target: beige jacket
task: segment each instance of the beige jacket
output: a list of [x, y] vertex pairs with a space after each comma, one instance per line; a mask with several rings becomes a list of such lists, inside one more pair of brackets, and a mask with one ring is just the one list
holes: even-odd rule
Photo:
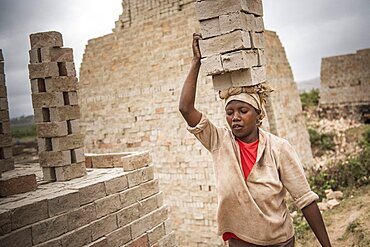
[[311, 191], [299, 159], [295, 151], [287, 141], [272, 134], [259, 129], [259, 141], [256, 164], [245, 182], [241, 166], [239, 146], [236, 142], [231, 131], [225, 127], [220, 128], [215, 126], [203, 115], [197, 126], [188, 128], [212, 155], [214, 162], [214, 168], [218, 198], [217, 220], [218, 224], [218, 234], [221, 235], [225, 232], [232, 232], [244, 241], [259, 245], [266, 245], [280, 243], [286, 241], [294, 235], [292, 221], [284, 200], [287, 190], [292, 196], [297, 206], [301, 209], [318, 199], [317, 195]]

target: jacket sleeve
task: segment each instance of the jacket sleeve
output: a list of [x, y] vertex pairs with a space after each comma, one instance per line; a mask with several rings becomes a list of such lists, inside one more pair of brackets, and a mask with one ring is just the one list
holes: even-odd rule
[[297, 207], [301, 209], [307, 206], [313, 202], [319, 199], [318, 195], [312, 191], [308, 183], [304, 172], [303, 167], [297, 154], [293, 147], [289, 143], [288, 141], [284, 141], [280, 147], [280, 160], [279, 164], [280, 164], [279, 170], [282, 182], [284, 186], [292, 196]]
[[213, 151], [219, 148], [221, 142], [222, 132], [223, 132], [221, 128], [217, 128], [214, 124], [210, 122], [206, 116], [202, 113], [202, 116], [200, 121], [196, 126], [192, 127], [189, 126], [187, 127], [188, 131], [194, 135], [208, 151]]

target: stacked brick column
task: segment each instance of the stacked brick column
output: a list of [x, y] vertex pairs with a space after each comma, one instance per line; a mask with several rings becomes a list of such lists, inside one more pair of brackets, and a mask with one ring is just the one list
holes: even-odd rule
[[4, 60], [1, 48], [0, 50], [0, 178], [2, 172], [8, 171], [14, 169], [14, 161], [12, 157], [12, 141], [10, 127], [8, 107], [7, 94], [6, 86], [5, 81], [4, 64]]
[[261, 0], [197, 0], [196, 5], [197, 13], [203, 39], [199, 42], [202, 55], [202, 67], [207, 75], [212, 75], [214, 90], [220, 90], [232, 87], [247, 86], [256, 85], [266, 81], [266, 73], [264, 53], [264, 28], [262, 16], [263, 13]]
[[63, 44], [62, 36], [58, 31], [30, 34], [31, 48], [29, 52], [30, 59], [29, 70], [29, 77], [31, 81], [32, 95], [32, 100], [37, 128], [39, 152], [40, 164], [43, 169], [44, 179], [50, 181], [52, 180], [63, 181], [86, 175], [86, 170], [84, 162], [83, 145], [84, 136], [80, 133], [79, 126], [80, 110], [78, 105], [77, 94], [78, 86], [75, 69], [73, 61], [73, 52], [71, 48], [61, 48]]

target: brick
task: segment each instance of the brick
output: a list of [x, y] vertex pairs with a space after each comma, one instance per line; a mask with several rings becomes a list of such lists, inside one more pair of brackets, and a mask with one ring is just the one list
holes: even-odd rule
[[38, 137], [59, 137], [66, 136], [68, 133], [67, 123], [64, 121], [62, 122], [51, 122], [41, 123], [37, 124], [37, 129]]
[[200, 27], [203, 40], [204, 39], [211, 37], [217, 36], [221, 34], [219, 18], [218, 17], [210, 19], [201, 21], [200, 22]]
[[75, 190], [63, 190], [62, 192], [54, 193], [52, 194], [52, 198], [48, 198], [48, 207], [49, 217], [51, 217], [67, 212], [71, 211], [75, 209], [79, 208], [79, 192]]
[[70, 180], [74, 178], [82, 177], [86, 175], [86, 169], [83, 161], [82, 163], [76, 163], [66, 166], [59, 167], [55, 167], [56, 180], [59, 181], [65, 181]]
[[146, 215], [153, 211], [159, 207], [158, 202], [159, 198], [161, 195], [162, 194], [157, 194], [140, 201], [139, 206], [139, 213], [141, 217]]
[[117, 212], [117, 218], [118, 226], [121, 227], [125, 226], [129, 224], [135, 220], [139, 219], [140, 215], [139, 210], [139, 206], [137, 203], [125, 208], [124, 208]]
[[171, 219], [168, 219], [164, 221], [164, 223], [165, 231], [166, 235], [171, 233], [173, 230], [172, 231], [173, 227], [172, 229], [172, 223]]
[[142, 186], [137, 186], [130, 189], [124, 191], [120, 193], [120, 197], [121, 205], [122, 207], [126, 207], [131, 205], [135, 203], [140, 200], [141, 200], [141, 192], [140, 187]]
[[220, 0], [216, 1], [198, 1], [195, 3], [195, 7], [197, 14], [198, 20], [211, 19], [209, 18], [217, 17], [221, 15], [225, 14], [242, 10], [247, 10], [247, 5], [246, 5], [244, 0]]
[[74, 76], [58, 76], [60, 77], [56, 77], [46, 78], [45, 83], [47, 93], [48, 92], [65, 92], [74, 91], [78, 90], [78, 79]]
[[102, 237], [93, 242], [85, 246], [88, 247], [105, 247], [110, 246], [108, 242], [108, 239], [106, 237]]
[[41, 48], [41, 61], [44, 62], [73, 62], [73, 52], [72, 48], [61, 48], [43, 47], [45, 48]]
[[33, 245], [39, 244], [45, 242], [49, 240], [57, 237], [67, 232], [68, 231], [67, 226], [67, 215], [65, 214], [63, 215], [62, 215], [45, 220], [32, 225]]
[[201, 64], [202, 64], [201, 68], [204, 74], [209, 75], [213, 75], [223, 73], [224, 71], [221, 60], [221, 55], [217, 54], [209, 57], [204, 58], [201, 60]]
[[241, 50], [235, 52], [229, 53], [222, 55], [222, 63], [225, 71], [229, 72], [232, 71], [249, 68], [253, 67], [258, 65], [258, 55], [256, 51], [250, 50]]
[[81, 148], [79, 147], [83, 147], [84, 143], [84, 135], [82, 134], [72, 134], [62, 137], [56, 137], [51, 139], [52, 145], [52, 149], [55, 151], [67, 150]]
[[63, 45], [63, 41], [61, 33], [55, 31], [51, 31], [49, 32], [45, 32], [35, 33], [30, 35], [30, 41], [31, 47], [32, 49], [36, 48], [49, 47], [62, 47]]
[[62, 244], [61, 239], [60, 238], [54, 239], [37, 245], [34, 245], [34, 247], [63, 247]]
[[14, 169], [14, 160], [13, 158], [9, 158], [7, 159], [0, 159], [0, 179], [1, 177], [1, 172], [9, 171]]
[[65, 105], [69, 105], [74, 106], [78, 105], [78, 95], [76, 91], [72, 91], [71, 92], [67, 92], [63, 93], [67, 96], [64, 97], [68, 97], [68, 104]]
[[72, 154], [73, 151], [73, 156], [74, 156], [72, 161], [74, 162], [72, 163], [79, 163], [84, 162], [85, 158], [84, 157], [84, 148], [75, 148], [77, 149], [70, 150]]
[[1, 85], [0, 83], [0, 97], [2, 97], [6, 98], [7, 96], [7, 87], [5, 85]]
[[46, 181], [55, 181], [56, 179], [55, 168], [53, 167], [42, 167], [43, 176], [43, 180]]
[[69, 165], [71, 164], [71, 154], [69, 150], [65, 150], [67, 151], [44, 151], [39, 153], [40, 165], [42, 167], [59, 167]]
[[66, 105], [66, 106], [51, 108], [50, 109], [50, 121], [55, 122], [63, 121], [68, 120], [79, 119], [80, 117], [80, 107], [77, 105]]
[[13, 150], [12, 152], [13, 147], [12, 146], [9, 146], [5, 147], [0, 147], [1, 148], [3, 153], [2, 152], [3, 157], [1, 158], [5, 159], [12, 158], [13, 156]]
[[226, 74], [214, 75], [212, 76], [213, 86], [214, 90], [219, 91], [217, 90], [222, 90], [227, 89], [231, 87], [232, 87], [231, 74], [232, 73], [224, 73]]
[[59, 76], [76, 76], [76, 72], [75, 67], [73, 62], [58, 62], [57, 64], [58, 66]]
[[262, 82], [266, 81], [266, 72], [264, 67], [252, 67], [254, 68], [247, 69], [231, 72], [231, 77], [233, 86], [235, 87], [256, 85]]
[[0, 134], [0, 147], [5, 147], [11, 145], [12, 141], [12, 137], [10, 133], [5, 133], [7, 134], [3, 133], [5, 134]]
[[148, 240], [148, 236], [147, 234], [143, 234], [143, 235], [135, 239], [128, 243], [127, 244], [126, 246], [129, 247], [148, 247], [149, 245]]
[[265, 66], [266, 64], [266, 59], [264, 49], [257, 49], [258, 59], [258, 66]]
[[32, 96], [32, 100], [33, 108], [52, 107], [64, 106], [64, 102], [63, 95], [62, 93], [49, 93], [43, 92], [45, 93], [33, 93]]
[[172, 231], [171, 233], [167, 235], [158, 241], [158, 247], [166, 247], [177, 246], [175, 235], [174, 231], [173, 233]]
[[250, 33], [251, 37], [252, 48], [257, 48], [262, 49], [260, 48], [265, 48], [265, 43], [264, 34], [262, 33], [258, 33], [252, 32]]
[[109, 215], [96, 221], [91, 224], [92, 230], [92, 241], [94, 241], [103, 236], [117, 229], [118, 228], [117, 224], [116, 217], [115, 215]]
[[5, 121], [7, 119], [2, 119], [3, 121], [0, 121], [2, 133], [5, 134], [11, 134], [11, 132], [10, 121]]
[[58, 64], [55, 62], [51, 62], [47, 63], [42, 63], [30, 64], [28, 65], [29, 73], [29, 79], [44, 78], [56, 76], [59, 76], [59, 71]]
[[246, 0], [247, 8], [246, 12], [254, 14], [258, 16], [262, 16], [263, 14], [263, 9], [262, 0]]
[[113, 153], [99, 154], [89, 153], [85, 153], [85, 160], [88, 159], [91, 163], [93, 168], [105, 168], [122, 167], [122, 163], [121, 158], [130, 154], [132, 153], [124, 152], [122, 153]]
[[147, 231], [148, 237], [149, 246], [151, 246], [158, 242], [158, 241], [166, 235], [164, 224], [165, 223], [161, 223], [161, 224], [152, 229]]
[[0, 237], [0, 247], [18, 247], [22, 246], [23, 247], [32, 246], [32, 239], [31, 228], [29, 227], [27, 228], [23, 228], [16, 231], [14, 231], [2, 237]]
[[144, 183], [140, 185], [141, 197], [143, 199], [144, 199], [153, 195], [159, 192], [159, 184], [158, 179], [154, 179], [154, 180]]
[[0, 119], [9, 119], [9, 114], [8, 110], [0, 110]]
[[62, 236], [61, 243], [62, 241], [62, 246], [74, 247], [78, 247], [83, 246], [92, 242], [92, 230], [90, 225], [89, 225], [77, 229], [66, 234]]
[[215, 37], [204, 40], [199, 40], [199, 44], [202, 56], [204, 57], [208, 57], [213, 55], [220, 54], [237, 50], [251, 48], [251, 42], [250, 37], [248, 32], [238, 30], [230, 33], [225, 34]]
[[256, 32], [263, 32], [265, 30], [264, 25], [263, 18], [261, 17], [258, 17], [254, 18], [255, 23], [254, 30]]
[[11, 212], [8, 210], [6, 210], [0, 209], [0, 236], [2, 236], [10, 232], [11, 232]]
[[7, 98], [0, 98], [0, 110], [8, 110], [9, 106], [8, 108], [8, 103]]
[[37, 48], [29, 50], [29, 59], [30, 57], [29, 61], [31, 64], [40, 63], [41, 63], [41, 59], [40, 48]]
[[98, 183], [93, 181], [93, 183], [89, 184], [81, 184], [74, 186], [69, 187], [72, 189], [78, 189], [79, 191], [79, 196], [80, 202], [79, 200], [80, 205], [84, 205], [106, 196], [105, 185], [102, 181]]
[[139, 219], [131, 223], [131, 233], [133, 238], [135, 238], [139, 236], [145, 232], [153, 228], [163, 222], [167, 219], [167, 207], [164, 206]]
[[95, 205], [91, 203], [74, 210], [67, 213], [67, 217], [68, 230], [70, 231], [88, 224], [92, 222], [97, 219], [96, 214], [97, 216]]
[[104, 216], [108, 215], [121, 209], [121, 203], [119, 194], [114, 194], [109, 196], [108, 196], [95, 201], [94, 203], [96, 208], [97, 216], [97, 218], [100, 218]]
[[5, 76], [5, 74], [0, 74], [0, 85], [4, 86], [6, 81]]
[[3, 52], [2, 54], [2, 49], [0, 49], [0, 61], [4, 61]]
[[108, 234], [107, 235], [108, 245], [106, 246], [121, 246], [130, 241], [131, 239], [131, 235], [130, 226], [124, 226], [126, 227], [122, 227]]
[[224, 15], [219, 16], [220, 27], [220, 32], [223, 34], [231, 32], [236, 30], [240, 30], [249, 31], [254, 30], [255, 26], [255, 18], [253, 15], [244, 13], [242, 12], [235, 12]]
[[79, 119], [74, 119], [76, 120], [66, 120], [70, 122], [70, 134], [75, 134], [80, 133], [80, 124]]
[[127, 174], [128, 181], [129, 187], [132, 187], [143, 183], [153, 179], [154, 177], [153, 168], [152, 166], [148, 166], [137, 170], [135, 170]]
[[26, 175], [17, 175], [16, 177], [4, 178], [0, 178], [0, 196], [2, 197], [6, 197], [8, 196], [31, 191], [36, 190], [37, 186], [37, 183], [35, 174], [30, 174]]
[[110, 179], [110, 180], [104, 182], [107, 195], [116, 194], [114, 193], [120, 192], [128, 188], [128, 181], [126, 175], [122, 175], [122, 176]]
[[140, 153], [136, 153], [127, 155], [122, 157], [121, 160], [122, 166], [124, 171], [129, 171], [136, 170], [140, 168], [146, 167], [146, 166], [150, 165], [151, 161], [151, 157], [149, 153], [150, 152], [142, 152]]
[[2, 62], [0, 62], [0, 74], [5, 74], [4, 71], [4, 63]]

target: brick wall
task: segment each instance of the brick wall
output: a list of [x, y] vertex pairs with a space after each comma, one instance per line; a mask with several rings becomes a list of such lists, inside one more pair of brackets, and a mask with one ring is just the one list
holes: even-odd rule
[[[185, 123], [178, 110], [178, 102], [181, 89], [191, 63], [192, 54], [191, 47], [192, 33], [200, 30], [193, 4], [185, 4], [178, 10], [166, 15], [156, 15], [151, 19], [145, 14], [153, 10], [146, 5], [140, 9], [144, 16], [137, 16], [135, 20], [131, 19], [130, 25], [105, 36], [90, 40], [86, 48], [80, 71], [80, 82], [79, 101], [81, 109], [81, 125], [86, 135], [85, 140], [86, 151], [99, 153], [141, 150], [145, 147], [150, 149], [156, 176], [160, 181], [160, 186], [164, 193], [164, 199], [169, 208], [176, 235], [180, 246], [220, 246], [224, 243], [216, 235], [215, 213], [217, 202], [211, 157], [196, 139], [187, 132]], [[287, 138], [295, 147], [306, 165], [311, 165], [312, 157], [308, 137], [302, 116], [298, 94], [284, 50], [275, 33], [266, 32], [266, 63], [274, 64], [267, 67], [268, 82], [274, 87], [276, 96], [272, 98], [268, 120], [273, 127], [273, 132]], [[225, 125], [223, 105], [213, 90], [211, 77], [199, 76], [196, 104], [216, 125]], [[161, 1], [152, 1], [160, 9]], [[138, 4], [142, 1], [130, 1], [130, 4]], [[126, 9], [120, 19], [124, 19]]]
[[322, 114], [330, 118], [337, 118], [342, 117], [351, 118], [363, 121], [370, 121], [370, 112], [369, 108], [370, 104], [370, 49], [363, 49], [365, 50], [360, 50], [353, 54], [343, 55], [323, 58], [321, 65], [321, 78], [320, 101], [320, 107], [322, 110]]
[[0, 200], [0, 247], [57, 246], [61, 247], [70, 246], [87, 246], [132, 247], [136, 246], [145, 247], [169, 247], [176, 246], [175, 237], [168, 218], [167, 207], [163, 203], [163, 196], [158, 187], [158, 180], [154, 179], [153, 167], [149, 161], [146, 154], [130, 154], [131, 164], [135, 163], [137, 168], [126, 172], [121, 168], [99, 169], [89, 169], [86, 177], [73, 179], [69, 181], [41, 184], [36, 191], [16, 195]]

